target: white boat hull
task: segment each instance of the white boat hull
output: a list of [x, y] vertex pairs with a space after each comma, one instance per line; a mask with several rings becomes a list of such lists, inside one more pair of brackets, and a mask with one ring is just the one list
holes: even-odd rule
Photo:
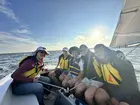
[[31, 95], [21, 96], [17, 96], [12, 94], [11, 86], [10, 85], [12, 81], [11, 74], [10, 74], [1, 80], [0, 81], [0, 94], [1, 92], [0, 99], [0, 105], [39, 105], [39, 104], [35, 95]]

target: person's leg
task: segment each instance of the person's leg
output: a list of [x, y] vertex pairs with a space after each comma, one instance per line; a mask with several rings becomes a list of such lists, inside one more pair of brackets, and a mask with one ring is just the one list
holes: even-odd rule
[[65, 78], [66, 76], [63, 72], [59, 77], [59, 80], [62, 82]]
[[39, 81], [46, 82], [47, 83], [51, 83], [51, 79], [48, 77], [44, 76], [40, 76]]
[[93, 101], [95, 94], [95, 93], [97, 89], [97, 87], [96, 87], [92, 85], [86, 90], [84, 96], [85, 94], [85, 99], [88, 104], [89, 105], [94, 105], [94, 101]]
[[[78, 98], [81, 97], [82, 95], [84, 95], [84, 92], [86, 91], [87, 88], [87, 86], [84, 84], [80, 82], [78, 85], [78, 82], [76, 83], [75, 86], [79, 85], [78, 87], [76, 87], [76, 89], [75, 89], [75, 96], [78, 97]], [[79, 85], [80, 84], [80, 85]]]
[[71, 78], [67, 75], [62, 82], [62, 86], [64, 87], [68, 87], [68, 82], [70, 79]]
[[43, 90], [45, 91], [44, 92], [45, 94], [49, 94], [50, 92], [46, 90], [47, 89], [49, 89], [49, 91], [52, 87], [44, 83], [54, 84], [53, 83], [49, 77], [41, 76], [40, 76], [39, 80], [40, 82], [43, 86], [45, 88], [47, 88]]
[[81, 80], [80, 80], [76, 81], [77, 82], [73, 85], [76, 86], [81, 83]]
[[43, 86], [49, 89], [51, 87], [45, 84], [45, 83], [49, 83], [52, 84], [52, 82], [50, 78], [49, 77], [41, 76], [40, 75], [39, 81], [42, 82], [44, 82], [40, 84], [43, 84]]
[[[77, 76], [73, 74], [68, 75], [70, 76], [70, 79], [68, 81], [68, 87], [72, 88], [73, 87], [75, 86], [76, 82], [78, 83], [77, 79], [76, 81]], [[81, 82], [80, 80], [79, 82]]]
[[13, 94], [18, 95], [22, 95], [35, 94], [37, 98], [40, 105], [44, 105], [43, 99], [44, 95], [44, 92], [43, 85], [39, 83], [25, 83], [23, 84], [19, 84], [12, 87]]
[[108, 94], [104, 89], [100, 88], [98, 88], [95, 94], [95, 101], [100, 105], [106, 105], [106, 102], [110, 100], [110, 96]]
[[72, 78], [68, 80], [68, 87], [73, 88], [75, 85], [75, 83], [71, 81], [74, 81], [74, 79]]
[[55, 77], [50, 77], [51, 81], [52, 84], [55, 85], [56, 85], [60, 86], [61, 84], [59, 80]]
[[119, 102], [116, 98], [112, 97], [111, 100], [111, 105], [119, 105]]

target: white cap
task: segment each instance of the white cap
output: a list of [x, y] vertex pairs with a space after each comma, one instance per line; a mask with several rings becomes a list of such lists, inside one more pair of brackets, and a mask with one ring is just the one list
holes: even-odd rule
[[61, 50], [66, 51], [68, 52], [68, 49], [69, 48], [65, 47]]
[[41, 46], [42, 47], [38, 47], [35, 52], [35, 54], [40, 51], [42, 51], [46, 52], [47, 55], [49, 55], [49, 52], [46, 51], [46, 48]]

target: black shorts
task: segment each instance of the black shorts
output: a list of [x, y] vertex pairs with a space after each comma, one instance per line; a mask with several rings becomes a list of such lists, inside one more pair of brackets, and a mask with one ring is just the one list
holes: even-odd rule
[[69, 72], [70, 71], [62, 69], [58, 69], [54, 72], [56, 73], [56, 78], [60, 78], [59, 77], [63, 72], [66, 76]]

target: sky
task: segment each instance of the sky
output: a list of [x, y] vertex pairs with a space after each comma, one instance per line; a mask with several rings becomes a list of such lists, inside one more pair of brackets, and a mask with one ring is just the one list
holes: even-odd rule
[[96, 44], [101, 43], [105, 44], [105, 45], [109, 46], [115, 29], [117, 24], [120, 12], [123, 4], [123, 0], [0, 0], [0, 53], [6, 53], [27, 52], [34, 51], [37, 47], [42, 46], [46, 47], [48, 51], [53, 50], [59, 50], [66, 46], [66, 47], [77, 46], [79, 47], [81, 44], [85, 44], [92, 49]]

